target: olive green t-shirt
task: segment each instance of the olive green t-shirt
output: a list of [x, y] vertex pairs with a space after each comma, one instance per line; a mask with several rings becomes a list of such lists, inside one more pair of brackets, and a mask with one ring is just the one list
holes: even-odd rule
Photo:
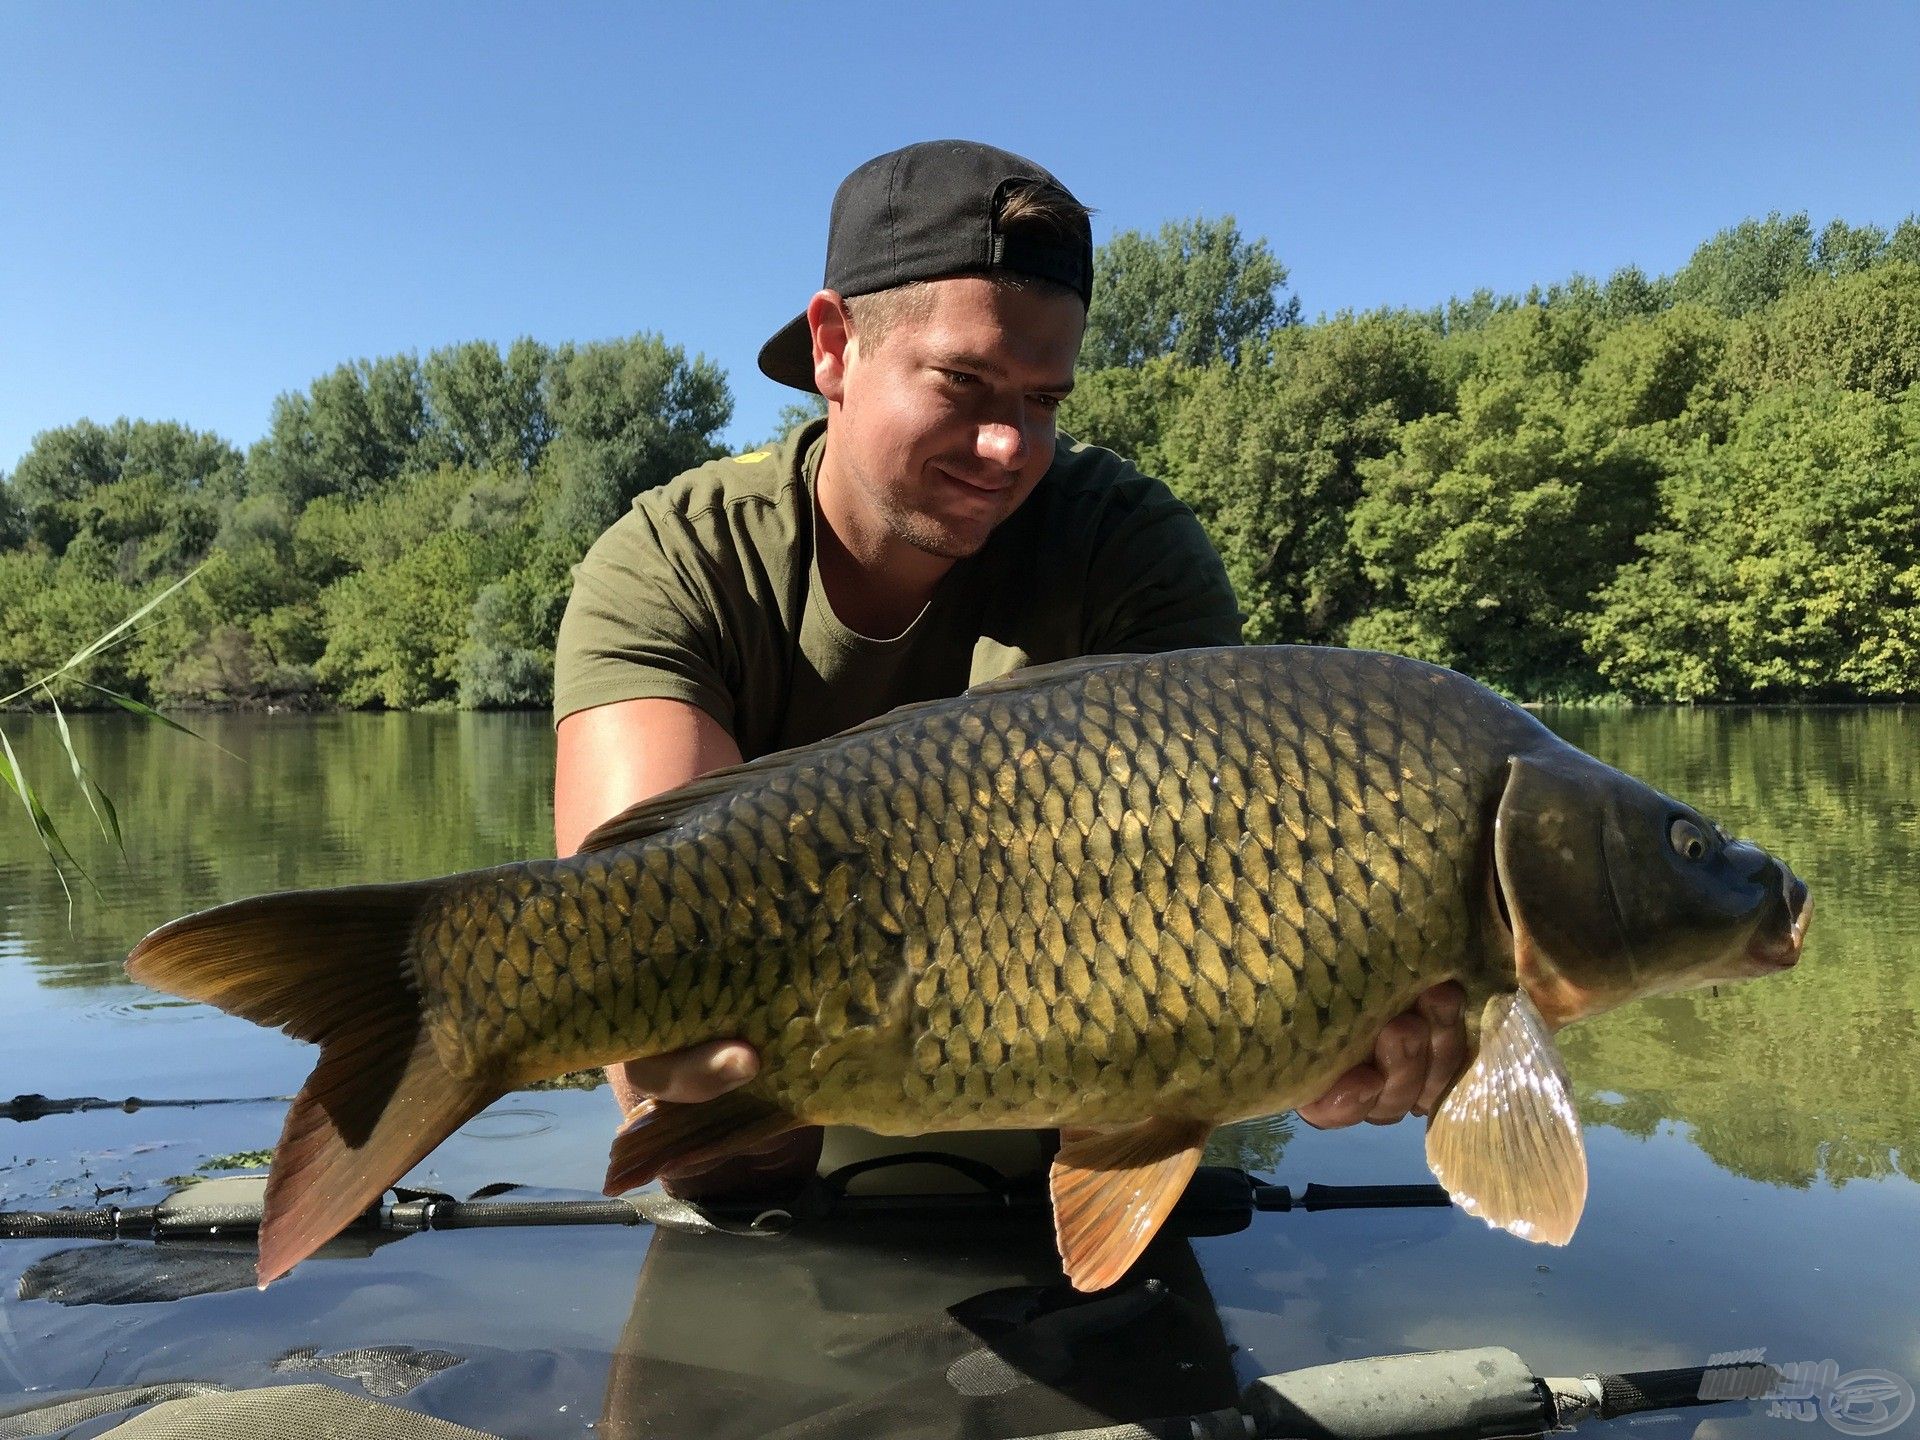
[[1165, 487], [1110, 452], [1061, 437], [1054, 463], [1022, 506], [993, 532], [978, 553], [955, 563], [915, 621], [897, 637], [858, 635], [839, 621], [826, 597], [815, 559], [813, 486], [827, 428], [823, 419], [798, 428], [776, 447], [705, 464], [639, 496], [574, 569], [574, 585], [555, 648], [555, 721], [586, 708], [636, 698], [671, 698], [698, 705], [731, 734], [747, 759], [836, 733], [905, 703], [947, 696], [1023, 666], [1093, 654], [1159, 651], [1239, 642], [1242, 618], [1221, 561], [1192, 512]]

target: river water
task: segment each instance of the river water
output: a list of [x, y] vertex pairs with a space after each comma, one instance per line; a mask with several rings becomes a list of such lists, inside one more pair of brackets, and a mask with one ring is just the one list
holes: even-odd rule
[[[1546, 712], [1563, 735], [1785, 855], [1817, 896], [1817, 917], [1800, 967], [1758, 983], [1642, 1002], [1563, 1035], [1589, 1143], [1592, 1193], [1580, 1232], [1564, 1251], [1527, 1246], [1451, 1209], [1262, 1215], [1242, 1232], [1188, 1241], [1202, 1295], [1237, 1379], [1355, 1355], [1488, 1344], [1511, 1345], [1543, 1374], [1679, 1366], [1740, 1349], [1920, 1382], [1920, 1033], [1920, 711], [1788, 708]], [[218, 1158], [268, 1147], [314, 1052], [277, 1034], [130, 985], [120, 960], [145, 929], [185, 911], [260, 891], [423, 876], [547, 853], [550, 842], [550, 730], [537, 715], [206, 716], [199, 741], [124, 717], [74, 718], [74, 744], [119, 807], [125, 856], [93, 830], [49, 720], [11, 717], [4, 728], [99, 891], [77, 881], [70, 902], [17, 810], [0, 827], [0, 1102], [14, 1095], [246, 1099], [253, 1103], [99, 1111], [0, 1121], [0, 1210], [153, 1201]], [[0, 1241], [0, 1415], [9, 1393], [196, 1376], [262, 1384], [296, 1345], [440, 1347], [466, 1363], [428, 1381], [406, 1403], [505, 1434], [677, 1433], [670, 1417], [695, 1413], [619, 1360], [661, 1306], [635, 1290], [650, 1241], [646, 1229], [554, 1229], [417, 1235], [357, 1257], [314, 1260], [263, 1294], [242, 1286], [164, 1302], [77, 1305], [17, 1295], [35, 1266], [88, 1249], [73, 1242]], [[460, 1195], [493, 1180], [596, 1193], [615, 1115], [605, 1090], [509, 1095], [428, 1159], [412, 1181]], [[702, 1275], [744, 1294], [743, 1309], [677, 1300], [683, 1351], [730, 1358], [692, 1391], [731, 1395], [814, 1350], [805, 1316], [752, 1335], [766, 1281], [721, 1238], [697, 1253]], [[1248, 1127], [1217, 1151], [1287, 1184], [1424, 1182], [1419, 1124], [1322, 1134], [1284, 1123]], [[1659, 1434], [1702, 1434], [1871, 1433], [1760, 1401], [1655, 1423]], [[839, 1397], [812, 1359], [799, 1366], [825, 1402]], [[685, 1420], [685, 1433], [723, 1433], [710, 1416]], [[665, 1287], [676, 1263], [662, 1255], [649, 1269]], [[840, 1351], [843, 1389], [865, 1384]]]

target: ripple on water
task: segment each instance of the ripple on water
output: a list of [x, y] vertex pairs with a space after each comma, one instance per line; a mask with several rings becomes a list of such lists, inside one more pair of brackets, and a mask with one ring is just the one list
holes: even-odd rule
[[542, 1109], [517, 1107], [512, 1109], [488, 1111], [475, 1118], [456, 1133], [464, 1137], [486, 1140], [517, 1140], [546, 1133], [555, 1127], [558, 1118], [554, 1112]]
[[145, 995], [136, 997], [97, 1000], [79, 1008], [79, 1015], [89, 1019], [118, 1020], [136, 1020], [144, 1024], [185, 1020], [206, 1012], [206, 1008], [197, 1002], [169, 997]]

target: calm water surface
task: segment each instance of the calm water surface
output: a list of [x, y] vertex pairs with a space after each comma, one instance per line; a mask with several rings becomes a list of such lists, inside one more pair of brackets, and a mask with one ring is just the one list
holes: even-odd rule
[[[1242, 1233], [1190, 1242], [1239, 1377], [1389, 1350], [1508, 1344], [1546, 1374], [1704, 1363], [1711, 1353], [1764, 1345], [1769, 1360], [1823, 1360], [1920, 1381], [1920, 1078], [1920, 967], [1920, 711], [1549, 712], [1548, 721], [1582, 747], [1676, 794], [1787, 857], [1817, 895], [1818, 915], [1800, 968], [1760, 983], [1636, 1004], [1563, 1037], [1588, 1133], [1593, 1189], [1581, 1231], [1565, 1251], [1529, 1247], [1452, 1210], [1263, 1216]], [[273, 1033], [128, 984], [119, 963], [142, 932], [175, 914], [259, 891], [428, 875], [545, 853], [550, 848], [550, 735], [543, 716], [210, 717], [200, 728], [223, 750], [115, 717], [74, 720], [75, 743], [118, 804], [128, 835], [124, 860], [87, 828], [50, 725], [14, 717], [5, 728], [104, 893], [78, 888], [71, 909], [29, 831], [10, 813], [0, 828], [0, 1101], [16, 1094], [262, 1099], [250, 1104], [0, 1120], [0, 1209], [153, 1200], [215, 1156], [270, 1145], [315, 1052]], [[635, 1288], [651, 1237], [643, 1230], [585, 1229], [411, 1236], [361, 1257], [315, 1261], [263, 1294], [244, 1288], [164, 1303], [76, 1306], [13, 1298], [21, 1275], [74, 1242], [0, 1242], [0, 1414], [9, 1392], [204, 1376], [265, 1384], [273, 1360], [296, 1346], [418, 1345], [469, 1357], [407, 1403], [514, 1435], [628, 1434], [602, 1416], [614, 1357], [651, 1307]], [[458, 1194], [498, 1179], [597, 1193], [614, 1114], [605, 1091], [510, 1095], [434, 1155], [413, 1179]], [[1253, 1126], [1224, 1149], [1287, 1184], [1426, 1180], [1417, 1123], [1332, 1134]], [[755, 1338], [756, 1279], [742, 1311], [680, 1303], [679, 1341], [696, 1355], [725, 1353], [731, 1379], [818, 1364], [803, 1321]], [[1762, 1406], [1710, 1412], [1703, 1434], [1828, 1433], [1827, 1424], [1768, 1417]], [[717, 1240], [699, 1258], [716, 1278], [755, 1273], [727, 1251], [756, 1242]], [[615, 1380], [647, 1418], [637, 1434], [672, 1407]], [[1654, 1426], [1661, 1435], [1692, 1432], [1691, 1418]]]

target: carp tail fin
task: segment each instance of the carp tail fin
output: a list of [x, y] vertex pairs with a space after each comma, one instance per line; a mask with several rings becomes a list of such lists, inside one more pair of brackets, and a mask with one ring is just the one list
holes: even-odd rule
[[458, 1075], [443, 1062], [426, 1028], [415, 984], [412, 953], [419, 912], [439, 886], [425, 883], [347, 888], [255, 897], [176, 920], [143, 938], [127, 960], [128, 974], [145, 985], [214, 1006], [321, 1046], [320, 1059], [290, 1108], [274, 1155], [260, 1232], [259, 1282], [264, 1285], [299, 1263], [358, 1217], [387, 1187], [506, 1088], [487, 1077]]

